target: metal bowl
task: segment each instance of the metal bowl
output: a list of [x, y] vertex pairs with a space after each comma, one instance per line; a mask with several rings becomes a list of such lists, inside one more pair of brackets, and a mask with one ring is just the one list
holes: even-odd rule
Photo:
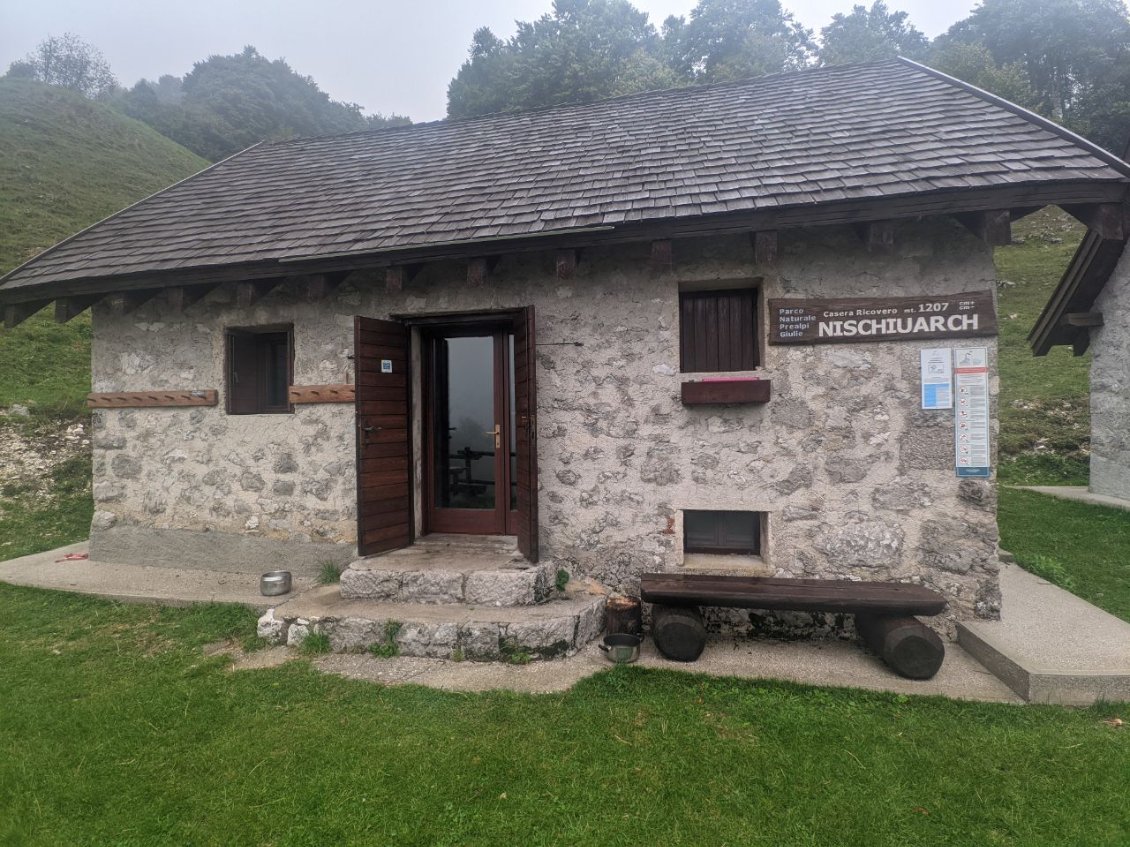
[[286, 594], [290, 592], [292, 585], [292, 579], [291, 572], [287, 571], [272, 571], [262, 574], [260, 581], [260, 591], [263, 596], [276, 596]]
[[638, 636], [622, 633], [618, 633], [605, 636], [599, 647], [610, 661], [617, 664], [635, 663], [639, 656], [642, 639]]

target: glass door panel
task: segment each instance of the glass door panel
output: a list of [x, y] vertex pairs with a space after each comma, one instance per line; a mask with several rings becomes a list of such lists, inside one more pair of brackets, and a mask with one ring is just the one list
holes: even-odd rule
[[435, 441], [435, 506], [442, 508], [475, 509], [495, 509], [497, 495], [494, 376], [495, 369], [494, 336], [438, 338], [436, 348]]

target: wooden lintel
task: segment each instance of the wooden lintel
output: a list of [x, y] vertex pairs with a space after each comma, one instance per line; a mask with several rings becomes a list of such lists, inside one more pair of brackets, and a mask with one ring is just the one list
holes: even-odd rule
[[61, 297], [55, 301], [55, 320], [59, 323], [66, 323], [85, 311], [101, 298], [100, 294], [83, 297], [78, 296], [68, 297]]
[[755, 264], [762, 266], [773, 266], [777, 263], [778, 253], [778, 232], [773, 230], [755, 232], [751, 235], [753, 246]]
[[669, 239], [660, 239], [651, 241], [650, 265], [652, 270], [657, 273], [672, 270], [674, 262], [672, 241]]
[[1011, 244], [1011, 226], [1012, 214], [1010, 210], [997, 210], [960, 214], [956, 216], [959, 221], [976, 236], [991, 246], [1002, 246]]
[[355, 399], [355, 386], [351, 384], [333, 384], [327, 385], [288, 386], [288, 402], [293, 405], [337, 403], [352, 403]]
[[894, 248], [894, 222], [889, 220], [867, 222], [857, 226], [857, 231], [869, 253], [891, 253]]
[[1098, 203], [1094, 204], [1068, 204], [1061, 207], [1105, 240], [1123, 240], [1126, 236], [1127, 228], [1125, 218], [1125, 208], [1122, 204], [1114, 203]]
[[578, 251], [575, 249], [560, 249], [556, 251], [556, 276], [560, 279], [571, 279], [574, 275], [576, 268], [578, 256]]
[[33, 301], [11, 304], [4, 306], [4, 324], [7, 329], [12, 329], [45, 307], [51, 301], [43, 300], [41, 301]]
[[218, 392], [215, 388], [203, 390], [161, 390], [137, 392], [108, 392], [87, 394], [87, 407], [100, 409], [117, 408], [214, 406], [218, 405]]
[[487, 257], [474, 257], [468, 260], [467, 267], [467, 285], [471, 287], [481, 287], [485, 284], [489, 273]]
[[1069, 327], [1088, 328], [1102, 327], [1104, 322], [1102, 313], [1096, 312], [1080, 312], [1076, 313], [1066, 313], [1061, 319], [1061, 325]]
[[217, 287], [213, 284], [208, 285], [188, 286], [175, 286], [165, 289], [166, 300], [173, 314], [181, 314], [189, 307], [200, 300]]
[[281, 281], [277, 278], [236, 282], [236, 304], [243, 308], [249, 307], [255, 303], [279, 285]]

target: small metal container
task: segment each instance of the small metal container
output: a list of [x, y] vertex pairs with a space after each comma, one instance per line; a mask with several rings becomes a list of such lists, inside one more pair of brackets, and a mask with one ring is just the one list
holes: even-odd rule
[[292, 583], [291, 571], [273, 571], [262, 574], [260, 581], [260, 591], [263, 596], [275, 596], [287, 594], [291, 591]]
[[640, 637], [633, 635], [620, 633], [605, 636], [599, 647], [606, 655], [609, 660], [616, 664], [634, 663], [639, 657], [641, 641]]

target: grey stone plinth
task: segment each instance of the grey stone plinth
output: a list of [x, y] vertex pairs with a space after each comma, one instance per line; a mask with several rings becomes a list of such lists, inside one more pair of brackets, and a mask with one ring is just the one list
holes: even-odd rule
[[267, 612], [259, 621], [258, 633], [274, 643], [299, 646], [310, 632], [325, 633], [335, 652], [361, 652], [377, 645], [404, 656], [489, 661], [493, 660], [553, 658], [572, 655], [602, 631], [605, 597], [578, 590], [541, 604], [503, 607], [456, 604], [409, 603], [343, 598], [335, 586], [326, 586], [309, 592]]

